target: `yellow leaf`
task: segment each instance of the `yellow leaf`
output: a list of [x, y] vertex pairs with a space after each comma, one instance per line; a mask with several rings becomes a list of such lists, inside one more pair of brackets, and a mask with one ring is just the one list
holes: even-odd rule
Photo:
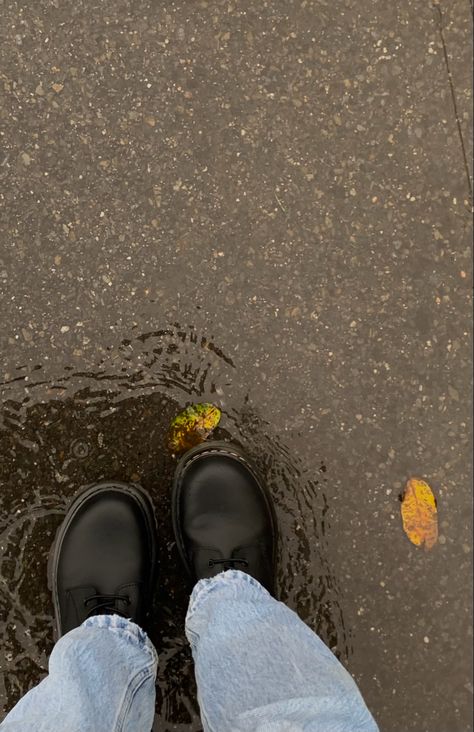
[[63, 84], [59, 83], [53, 83], [52, 86], [53, 90], [57, 93], [59, 93], [63, 90], [64, 86]]
[[202, 403], [189, 406], [175, 417], [171, 422], [169, 438], [169, 447], [173, 453], [180, 453], [205, 441], [218, 424], [221, 417], [221, 413], [219, 409], [213, 405], [208, 403]]
[[424, 546], [427, 551], [436, 544], [438, 537], [438, 524], [436, 500], [430, 487], [425, 481], [415, 478], [408, 480], [402, 500], [401, 511], [404, 530], [411, 542], [417, 546]]

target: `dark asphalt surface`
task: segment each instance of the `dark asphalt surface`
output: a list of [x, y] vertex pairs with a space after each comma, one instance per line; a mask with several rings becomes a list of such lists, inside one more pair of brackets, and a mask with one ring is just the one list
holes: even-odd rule
[[[468, 1], [387, 3], [380, 0], [241, 2], [236, 0], [75, 2], [0, 2], [0, 374], [3, 389], [0, 425], [0, 702], [4, 712], [45, 673], [52, 642], [51, 604], [44, 574], [49, 545], [70, 498], [86, 483], [103, 477], [139, 480], [154, 495], [166, 557], [156, 601], [156, 640], [161, 656], [155, 730], [200, 730], [191, 661], [182, 630], [187, 595], [169, 529], [168, 493], [174, 463], [164, 444], [168, 421], [188, 401], [212, 401], [225, 411], [220, 437], [237, 440], [258, 458], [275, 497], [282, 531], [279, 572], [280, 595], [327, 641], [354, 675], [371, 710], [385, 732], [465, 732], [472, 729], [471, 374], [471, 9]], [[429, 553], [412, 546], [402, 531], [398, 494], [412, 475], [426, 479], [439, 499], [439, 544]]]

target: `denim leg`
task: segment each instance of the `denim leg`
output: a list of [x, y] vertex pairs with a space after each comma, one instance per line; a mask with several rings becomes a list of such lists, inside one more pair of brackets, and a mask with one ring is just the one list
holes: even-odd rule
[[186, 632], [194, 656], [199, 702], [205, 732], [377, 732], [377, 727], [350, 675], [315, 633], [291, 610], [276, 600], [251, 576], [235, 570], [228, 570], [211, 579], [200, 580], [192, 594], [186, 622]]
[[7, 716], [0, 726], [1, 732], [25, 732], [29, 730], [40, 732], [150, 732], [153, 723], [155, 700], [155, 681], [158, 659], [155, 649], [144, 631], [132, 622], [116, 615], [98, 615], [86, 620], [84, 624], [63, 636], [54, 647], [49, 660], [49, 675], [23, 697]]

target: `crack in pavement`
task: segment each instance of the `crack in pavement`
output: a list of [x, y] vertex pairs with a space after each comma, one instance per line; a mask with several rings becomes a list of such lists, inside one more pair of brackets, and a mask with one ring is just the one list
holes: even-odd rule
[[438, 15], [438, 28], [441, 40], [448, 77], [455, 116], [462, 152], [468, 187], [470, 201], [472, 206], [472, 185], [471, 178], [467, 156], [458, 109], [452, 74], [450, 69], [449, 60], [446, 43], [443, 30], [443, 15], [440, 7], [437, 2], [433, 2], [433, 6]]

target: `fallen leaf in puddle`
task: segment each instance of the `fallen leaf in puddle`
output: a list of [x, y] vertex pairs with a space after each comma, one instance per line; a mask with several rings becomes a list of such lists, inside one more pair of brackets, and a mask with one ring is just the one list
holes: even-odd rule
[[402, 500], [401, 511], [404, 531], [412, 543], [418, 546], [424, 545], [425, 549], [429, 550], [436, 544], [438, 537], [438, 525], [436, 500], [430, 487], [425, 481], [415, 478], [408, 480]]
[[173, 453], [181, 453], [205, 441], [218, 424], [221, 417], [221, 413], [219, 409], [210, 403], [202, 403], [189, 406], [175, 417], [172, 421], [170, 426], [169, 447]]

